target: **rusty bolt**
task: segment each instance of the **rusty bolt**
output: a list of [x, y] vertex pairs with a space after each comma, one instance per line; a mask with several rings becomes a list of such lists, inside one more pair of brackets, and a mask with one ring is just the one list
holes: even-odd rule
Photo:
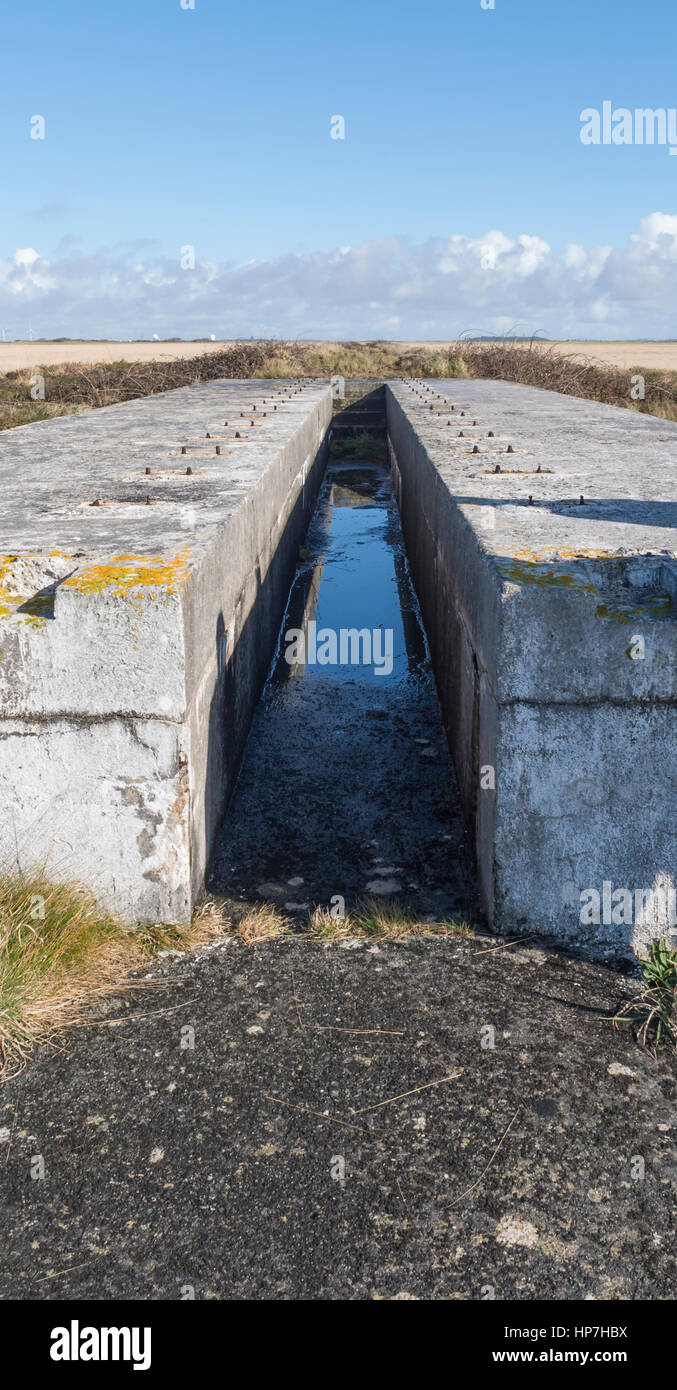
[[474, 445], [473, 450], [473, 454], [479, 454], [480, 452], [478, 445]]
[[536, 470], [537, 473], [541, 473], [542, 469], [541, 470], [541, 465], [539, 464]]
[[495, 467], [494, 472], [496, 474], [500, 474], [501, 472], [501, 468], [500, 464], [497, 463]]
[[187, 454], [187, 450], [186, 446], [182, 446], [181, 451], [182, 456]]
[[215, 450], [216, 455], [220, 455], [221, 453], [221, 449], [219, 445], [216, 445]]
[[205, 437], [207, 438], [205, 439], [211, 439], [211, 437], [212, 437], [210, 432], [207, 432]]
[[580, 498], [580, 502], [579, 505], [583, 505], [585, 504], [585, 500], [583, 495], [581, 494]]
[[507, 447], [506, 452], [511, 454], [515, 452], [514, 451], [513, 447], [510, 443]]
[[489, 430], [487, 438], [493, 438], [494, 436], [494, 432]]
[[151, 475], [152, 470], [151, 469], [148, 465], [145, 469], [145, 474], [147, 475]]
[[529, 506], [533, 504], [533, 496], [531, 495], [529, 495], [528, 502]]
[[240, 439], [241, 437], [240, 432], [238, 431], [236, 431], [235, 438]]
[[147, 494], [145, 506], [146, 504], [147, 506], [151, 505], [151, 500], [149, 494], [148, 496]]
[[458, 437], [460, 438], [464, 438], [464, 431], [460, 430], [459, 433]]
[[191, 476], [193, 472], [192, 468], [193, 467], [189, 466], [186, 469], [186, 476]]

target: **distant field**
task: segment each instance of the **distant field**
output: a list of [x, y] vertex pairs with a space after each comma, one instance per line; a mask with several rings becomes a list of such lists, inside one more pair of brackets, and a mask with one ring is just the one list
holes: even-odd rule
[[568, 356], [579, 355], [599, 361], [610, 366], [626, 369], [636, 366], [659, 371], [677, 371], [677, 342], [648, 342], [644, 343], [608, 342], [589, 343], [583, 342], [568, 342], [556, 345], [556, 350]]
[[211, 342], [191, 343], [166, 343], [151, 342], [41, 343], [0, 343], [0, 373], [31, 368], [38, 366], [58, 366], [71, 363], [88, 364], [108, 363], [118, 361], [137, 362], [173, 361], [179, 358], [189, 358], [201, 356], [223, 348], [224, 344]]
[[[220, 351], [233, 344], [215, 343], [112, 342], [90, 343], [26, 343], [0, 343], [0, 373], [33, 368], [40, 365], [57, 366], [69, 363], [98, 364], [120, 361], [131, 362], [168, 362], [183, 358], [193, 358]], [[555, 351], [568, 355], [576, 355], [622, 369], [628, 369], [635, 366], [660, 371], [677, 371], [677, 342], [564, 342], [551, 345]], [[390, 346], [395, 351], [437, 350], [450, 348], [452, 343], [412, 342], [393, 342]], [[332, 346], [326, 341], [299, 345], [326, 350]]]

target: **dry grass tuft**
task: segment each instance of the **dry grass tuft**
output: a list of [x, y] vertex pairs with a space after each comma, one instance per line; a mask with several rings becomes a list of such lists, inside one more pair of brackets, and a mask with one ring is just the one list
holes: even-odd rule
[[129, 973], [131, 952], [128, 933], [114, 917], [103, 912], [87, 889], [78, 885], [59, 885], [49, 882], [42, 874], [0, 876], [0, 1058], [4, 1063], [12, 1054], [24, 1055], [34, 1043], [49, 1036], [54, 1030], [79, 1018], [83, 1004], [106, 994]]
[[356, 938], [376, 938], [392, 940], [404, 940], [422, 937], [472, 936], [476, 932], [467, 922], [458, 923], [447, 920], [433, 922], [421, 921], [406, 911], [394, 900], [368, 898], [355, 907], [354, 913], [347, 913], [341, 918], [334, 918], [327, 908], [316, 908], [309, 920], [309, 934], [325, 940]]
[[290, 920], [282, 914], [272, 905], [265, 903], [250, 909], [236, 922], [234, 934], [247, 945], [251, 946], [267, 940], [275, 939], [290, 932]]
[[36, 1043], [48, 1040], [57, 1030], [80, 1021], [86, 1008], [109, 994], [138, 985], [130, 975], [162, 951], [191, 951], [224, 933], [224, 922], [215, 914], [197, 914], [195, 925], [189, 928], [159, 926], [130, 928], [99, 906], [90, 890], [80, 884], [52, 882], [40, 871], [26, 874], [0, 874], [0, 1065], [25, 1056]]

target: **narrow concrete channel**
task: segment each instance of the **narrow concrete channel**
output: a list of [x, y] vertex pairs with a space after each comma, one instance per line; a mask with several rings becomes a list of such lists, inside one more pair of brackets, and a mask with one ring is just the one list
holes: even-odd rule
[[387, 467], [370, 459], [331, 459], [299, 560], [270, 673], [255, 714], [238, 780], [213, 861], [210, 891], [252, 902], [268, 899], [304, 921], [308, 909], [343, 898], [347, 906], [366, 895], [393, 898], [422, 916], [467, 918], [478, 911], [471, 857], [415, 592], [410, 578], [400, 521]]

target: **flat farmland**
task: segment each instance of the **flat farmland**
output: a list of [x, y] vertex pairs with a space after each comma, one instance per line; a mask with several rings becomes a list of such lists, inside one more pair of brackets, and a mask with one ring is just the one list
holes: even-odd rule
[[[71, 363], [85, 364], [101, 364], [123, 361], [131, 363], [170, 362], [178, 359], [200, 357], [249, 340], [237, 340], [228, 342], [125, 342], [111, 341], [89, 342], [13, 342], [0, 344], [0, 373], [30, 369], [40, 366], [60, 366]], [[659, 371], [677, 371], [677, 341], [661, 342], [603, 342], [565, 341], [549, 344], [553, 350], [564, 355], [572, 355], [622, 369], [637, 367]], [[450, 342], [393, 342], [388, 345], [395, 351], [426, 350], [435, 351], [453, 346]], [[314, 342], [302, 339], [297, 346], [327, 350], [333, 345], [329, 340]]]

